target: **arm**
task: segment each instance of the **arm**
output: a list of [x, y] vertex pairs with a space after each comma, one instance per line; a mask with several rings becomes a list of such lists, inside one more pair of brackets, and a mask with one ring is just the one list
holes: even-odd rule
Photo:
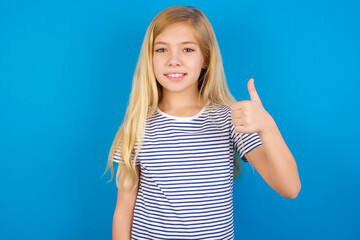
[[[132, 189], [127, 191], [118, 191], [117, 201], [116, 206], [113, 217], [113, 221], [112, 230], [113, 240], [131, 240], [131, 233], [134, 211], [134, 209], [138, 191], [138, 186], [136, 186]], [[140, 167], [137, 165], [136, 169], [140, 174]], [[122, 180], [120, 177], [120, 184]]]
[[250, 101], [243, 101], [237, 102], [231, 105], [231, 118], [237, 132], [250, 134], [255, 132], [258, 133], [262, 141], [263, 145], [258, 147], [246, 154], [246, 156], [250, 162], [268, 184], [272, 188], [283, 197], [288, 198], [296, 198], [300, 190], [301, 185], [295, 160], [282, 137], [278, 128], [275, 122], [268, 112], [263, 107], [254, 85], [254, 80], [250, 79], [248, 82], [248, 88], [251, 99]]
[[274, 121], [273, 126], [264, 131], [259, 133], [259, 135], [262, 141], [263, 145], [258, 147], [246, 154], [246, 157], [251, 165], [255, 168], [268, 185], [276, 192], [283, 197], [292, 199], [296, 198], [301, 188], [301, 185], [295, 160], [282, 137]]

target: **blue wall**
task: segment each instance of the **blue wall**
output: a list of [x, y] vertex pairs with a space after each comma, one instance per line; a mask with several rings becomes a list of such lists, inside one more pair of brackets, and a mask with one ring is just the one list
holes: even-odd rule
[[102, 177], [113, 138], [122, 121], [131, 88], [131, 80], [147, 25], [158, 12], [171, 5], [192, 5], [201, 9], [209, 18], [215, 30], [222, 53], [229, 88], [238, 101], [250, 99], [246, 85], [249, 78], [254, 77], [257, 91], [266, 110], [272, 115], [297, 162], [302, 188], [298, 197], [293, 200], [282, 198], [267, 185], [257, 172], [245, 163], [242, 178], [236, 181], [234, 192], [235, 237], [241, 239], [353, 239], [360, 234], [358, 226], [360, 212], [358, 204], [360, 195], [359, 160], [359, 115], [360, 57], [359, 4], [355, 1], [278, 1], [171, 1], [75, 1], [27, 1], [1, 0], [0, 5], [0, 142], [0, 195], [0, 239], [111, 239], [112, 217], [116, 201], [117, 190], [114, 181], [106, 183], [110, 178], [109, 173]]

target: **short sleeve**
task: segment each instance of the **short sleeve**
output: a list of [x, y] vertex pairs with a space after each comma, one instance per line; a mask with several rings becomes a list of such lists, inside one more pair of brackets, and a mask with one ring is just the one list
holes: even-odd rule
[[[114, 157], [113, 158], [113, 162], [115, 162], [119, 163], [120, 161], [121, 156], [120, 155], [120, 147], [118, 146], [115, 151]], [[136, 162], [136, 166], [139, 166], [140, 164], [139, 158], [137, 158]]]
[[120, 149], [118, 146], [115, 151], [114, 157], [113, 158], [113, 162], [119, 163], [120, 161]]
[[231, 122], [231, 131], [230, 135], [236, 149], [239, 154], [241, 159], [245, 162], [248, 162], [247, 158], [244, 156], [248, 153], [255, 148], [261, 146], [262, 142], [259, 135], [256, 133], [249, 134], [236, 132], [234, 126]]

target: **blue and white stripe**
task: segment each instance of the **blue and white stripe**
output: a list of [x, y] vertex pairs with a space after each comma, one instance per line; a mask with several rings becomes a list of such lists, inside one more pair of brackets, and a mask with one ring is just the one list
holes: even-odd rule
[[[140, 165], [141, 172], [139, 189], [136, 201], [132, 230], [132, 239], [234, 239], [233, 216], [233, 166], [234, 148], [238, 151], [243, 161], [247, 161], [245, 154], [262, 144], [260, 138], [257, 133], [249, 134], [235, 132], [231, 119], [229, 106], [219, 107], [211, 110], [204, 107], [197, 115], [190, 117], [176, 117], [167, 114], [158, 109], [146, 122], [144, 143], [139, 155], [136, 165]], [[119, 162], [120, 153], [118, 148], [114, 158], [114, 162]]]

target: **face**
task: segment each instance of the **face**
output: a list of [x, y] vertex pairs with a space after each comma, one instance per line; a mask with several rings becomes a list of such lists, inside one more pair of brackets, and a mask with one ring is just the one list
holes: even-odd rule
[[154, 41], [153, 66], [154, 67], [155, 77], [162, 87], [163, 93], [168, 95], [174, 93], [195, 94], [198, 90], [198, 80], [202, 68], [204, 68], [204, 60], [199, 46], [193, 33], [193, 28], [189, 23], [182, 22], [178, 23], [175, 23], [167, 27], [158, 35]]

